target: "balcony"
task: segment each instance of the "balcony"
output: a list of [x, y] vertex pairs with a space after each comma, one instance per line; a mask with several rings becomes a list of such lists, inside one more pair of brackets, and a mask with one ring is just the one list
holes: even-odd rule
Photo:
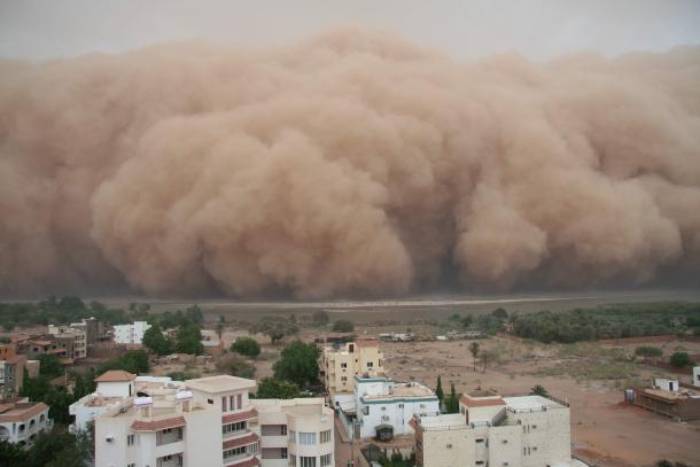
[[179, 428], [174, 428], [162, 430], [157, 432], [156, 443], [157, 446], [160, 446], [177, 442], [181, 441], [183, 438], [183, 431], [182, 427], [177, 427]]
[[182, 453], [178, 453], [180, 454], [175, 454], [171, 455], [163, 456], [157, 459], [156, 467], [183, 467], [183, 457]]

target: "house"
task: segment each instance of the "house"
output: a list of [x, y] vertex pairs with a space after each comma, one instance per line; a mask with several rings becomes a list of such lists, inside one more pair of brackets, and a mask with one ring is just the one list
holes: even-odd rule
[[86, 330], [80, 327], [48, 325], [48, 329], [49, 335], [54, 336], [59, 341], [72, 341], [72, 352], [71, 359], [76, 360], [87, 358], [87, 335]]
[[0, 400], [5, 399], [10, 399], [18, 395], [22, 388], [27, 360], [25, 356], [21, 355], [6, 356], [4, 360], [0, 360]]
[[324, 347], [320, 364], [321, 378], [327, 390], [331, 396], [340, 393], [350, 394], [354, 391], [355, 376], [359, 375], [378, 376], [384, 374], [383, 361], [383, 355], [379, 349], [379, 342], [374, 339], [365, 339], [352, 342], [335, 344]]
[[425, 416], [417, 415], [411, 423], [415, 430], [417, 465], [427, 467], [492, 466], [526, 467], [583, 465], [571, 459], [570, 414], [568, 405], [540, 396], [503, 397], [491, 391], [475, 391], [460, 397], [460, 412], [456, 414], [431, 415]]
[[5, 402], [0, 403], [0, 441], [4, 441], [24, 447], [31, 446], [38, 434], [45, 431], [47, 432], [51, 430], [53, 423], [49, 416], [49, 407], [42, 402], [34, 403], [29, 402], [25, 399], [17, 401]]
[[412, 434], [414, 430], [409, 423], [414, 415], [426, 416], [431, 415], [438, 415], [440, 411], [438, 398], [431, 389], [417, 382], [397, 382], [385, 377], [372, 377], [364, 375], [355, 377], [355, 390], [351, 401], [346, 395], [338, 395], [333, 399], [349, 438], [364, 438], [377, 437], [383, 439], [397, 435]]
[[142, 343], [144, 334], [151, 326], [145, 321], [136, 321], [130, 324], [116, 325], [113, 327], [114, 333], [114, 342], [118, 344], [135, 345], [141, 345]]

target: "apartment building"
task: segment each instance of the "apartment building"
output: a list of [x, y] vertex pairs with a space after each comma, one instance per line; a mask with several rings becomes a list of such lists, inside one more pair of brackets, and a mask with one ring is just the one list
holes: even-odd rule
[[329, 394], [334, 395], [338, 393], [353, 393], [356, 375], [379, 376], [384, 374], [383, 363], [383, 356], [379, 349], [379, 341], [372, 339], [366, 339], [353, 342], [332, 345], [324, 348], [320, 367], [322, 380]]
[[71, 359], [76, 360], [87, 358], [87, 331], [81, 327], [48, 325], [48, 331], [49, 335], [54, 336], [58, 342], [71, 342], [68, 348], [72, 348], [72, 352]]
[[433, 391], [425, 385], [415, 382], [397, 382], [382, 376], [373, 377], [355, 376], [355, 392], [352, 396], [342, 395], [336, 395], [333, 400], [335, 405], [339, 410], [340, 418], [350, 438], [368, 438], [372, 437], [389, 438], [393, 436], [413, 433], [413, 428], [410, 422], [415, 415], [425, 416], [436, 415], [440, 414], [439, 400]]
[[547, 398], [533, 395], [518, 397], [503, 397], [491, 392], [476, 391], [462, 396], [460, 403], [460, 413], [431, 416], [416, 416], [411, 423], [415, 429], [417, 464], [426, 467], [496, 466], [520, 467], [565, 466], [583, 465], [571, 459], [570, 412], [567, 405]]
[[[271, 400], [251, 400], [248, 393], [256, 387], [255, 381], [226, 375], [213, 376], [180, 382], [164, 378], [106, 374], [101, 376], [95, 398], [86, 400], [85, 409], [76, 408], [75, 412], [88, 411], [99, 397], [103, 407], [95, 417], [95, 445], [96, 465], [105, 466], [153, 467], [198, 466], [247, 467], [261, 465], [268, 467], [283, 466], [314, 467], [332, 465], [334, 444], [332, 434], [333, 412], [324, 406], [323, 399]], [[112, 384], [106, 390], [103, 383]]]
[[0, 403], [0, 441], [4, 441], [24, 447], [30, 447], [38, 434], [44, 431], [50, 431], [53, 425], [52, 421], [49, 417], [49, 407], [43, 403], [31, 403], [25, 399], [18, 401]]
[[26, 357], [22, 355], [15, 355], [6, 358], [5, 360], [0, 360], [0, 400], [5, 399], [10, 399], [18, 395], [22, 389], [24, 378], [25, 368], [27, 361]]
[[130, 324], [118, 325], [113, 326], [114, 334], [114, 342], [119, 344], [136, 345], [141, 345], [142, 343], [144, 334], [151, 326], [145, 321], [136, 321]]

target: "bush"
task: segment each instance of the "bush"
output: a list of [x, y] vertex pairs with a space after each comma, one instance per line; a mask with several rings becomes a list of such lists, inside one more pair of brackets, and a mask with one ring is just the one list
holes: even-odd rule
[[217, 369], [231, 375], [246, 378], [253, 378], [255, 373], [255, 367], [238, 355], [228, 354], [219, 359], [216, 364]]
[[635, 349], [635, 353], [637, 356], [648, 357], [659, 357], [663, 355], [662, 349], [652, 346], [640, 346]]
[[260, 355], [261, 349], [259, 344], [253, 337], [238, 337], [234, 343], [231, 346], [230, 350], [239, 354], [254, 358]]
[[682, 368], [690, 365], [692, 362], [688, 353], [686, 352], [676, 352], [671, 355], [669, 361], [671, 365], [678, 368]]
[[333, 327], [333, 331], [336, 332], [353, 332], [354, 330], [354, 325], [351, 321], [347, 320], [338, 320], [334, 322]]

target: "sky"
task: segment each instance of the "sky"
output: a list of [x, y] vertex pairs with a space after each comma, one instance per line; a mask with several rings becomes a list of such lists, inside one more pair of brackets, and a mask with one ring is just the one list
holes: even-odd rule
[[448, 0], [364, 0], [342, 1], [316, 0], [277, 1], [267, 0], [246, 1], [228, 0], [190, 1], [180, 0], [134, 0], [112, 1], [78, 0], [3, 0], [0, 4], [0, 57], [39, 60], [68, 57], [94, 52], [118, 52], [164, 42], [196, 39], [242, 46], [263, 46], [284, 44], [341, 26], [353, 25], [397, 33], [418, 44], [440, 50], [457, 59], [470, 59], [503, 52], [517, 52], [531, 59], [542, 60], [581, 50], [597, 52], [611, 56], [634, 50], [663, 51], [679, 45], [700, 43], [700, 0], [594, 0], [584, 1], [562, 0], [480, 0], [470, 1]]

